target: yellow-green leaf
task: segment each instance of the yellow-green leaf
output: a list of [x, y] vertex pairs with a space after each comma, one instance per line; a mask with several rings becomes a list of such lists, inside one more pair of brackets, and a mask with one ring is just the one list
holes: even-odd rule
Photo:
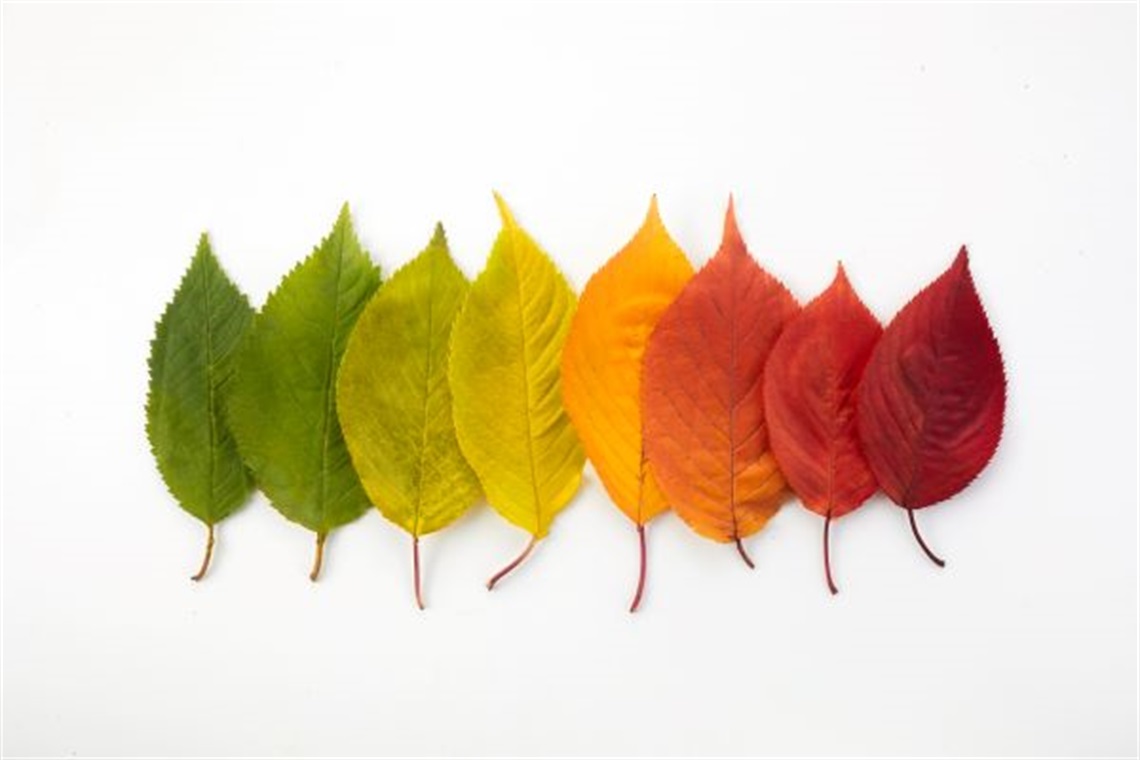
[[576, 304], [574, 292], [547, 255], [517, 223], [504, 202], [496, 194], [503, 225], [485, 267], [472, 286], [452, 331], [449, 371], [456, 430], [461, 449], [478, 476], [491, 506], [509, 521], [533, 535], [524, 557], [537, 540], [547, 535], [554, 516], [567, 504], [579, 487], [585, 456], [563, 406], [560, 379], [560, 357]]
[[419, 581], [418, 537], [439, 530], [454, 521], [481, 496], [479, 482], [459, 449], [452, 416], [452, 403], [447, 378], [448, 349], [452, 326], [470, 286], [450, 256], [442, 227], [437, 226], [434, 238], [418, 256], [394, 274], [374, 295], [353, 327], [338, 375], [337, 390], [338, 417], [351, 457], [367, 494], [384, 516], [413, 535], [416, 601], [423, 607]]
[[335, 409], [335, 375], [351, 329], [363, 307], [379, 284], [380, 275], [355, 236], [346, 204], [329, 236], [300, 264], [291, 271], [266, 301], [241, 351], [233, 391], [226, 409], [241, 453], [273, 506], [286, 517], [317, 533], [317, 552], [311, 577], [316, 580], [326, 536], [333, 529], [360, 517], [370, 505], [355, 472], [342, 436]]

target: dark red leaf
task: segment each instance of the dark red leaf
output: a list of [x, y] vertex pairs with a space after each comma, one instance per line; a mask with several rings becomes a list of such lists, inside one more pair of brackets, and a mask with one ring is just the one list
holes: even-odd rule
[[958, 493], [977, 476], [993, 456], [1001, 437], [1006, 393], [1005, 375], [998, 344], [985, 314], [968, 267], [967, 251], [964, 246], [948, 270], [924, 289], [894, 317], [873, 352], [860, 385], [857, 402], [858, 429], [864, 452], [880, 485], [892, 500], [909, 510], [913, 529], [913, 510], [940, 502]]

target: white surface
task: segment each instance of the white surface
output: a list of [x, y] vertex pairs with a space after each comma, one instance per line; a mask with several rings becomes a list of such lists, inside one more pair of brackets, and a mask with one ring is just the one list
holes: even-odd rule
[[[843, 6], [279, 7], [205, 5], [3, 6], [3, 751], [12, 754], [913, 754], [1124, 755], [1137, 753], [1137, 58], [1135, 6]], [[903, 514], [880, 498], [835, 526], [835, 559], [842, 595], [830, 599], [821, 576], [821, 520], [792, 504], [749, 544], [759, 568], [748, 573], [731, 548], [697, 539], [671, 514], [651, 525], [649, 592], [641, 614], [625, 612], [635, 577], [635, 534], [588, 471], [588, 483], [530, 563], [492, 595], [481, 584], [526, 538], [484, 507], [425, 543], [427, 613], [412, 608], [408, 540], [375, 512], [333, 536], [324, 580], [308, 583], [311, 537], [257, 500], [224, 526], [208, 582], [190, 583], [204, 535], [164, 492], [144, 442], [147, 340], [205, 227], [225, 266], [256, 303], [326, 233], [346, 198], [366, 244], [388, 273], [419, 250], [440, 218], [467, 273], [477, 273], [499, 226], [490, 191], [498, 188], [578, 287], [634, 233], [655, 190], [670, 230], [698, 264], [714, 251], [730, 190], [751, 250], [805, 300], [826, 285], [840, 256], [860, 293], [884, 320], [948, 263], [964, 241], [1008, 364], [1010, 399], [1005, 440], [992, 466], [968, 492], [919, 516], [930, 541], [950, 562], [941, 573], [912, 544]]]

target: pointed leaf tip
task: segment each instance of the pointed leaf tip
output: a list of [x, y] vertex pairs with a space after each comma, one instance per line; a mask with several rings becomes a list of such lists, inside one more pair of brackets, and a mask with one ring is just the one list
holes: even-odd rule
[[346, 232], [355, 236], [355, 232], [353, 228], [351, 214], [348, 202], [346, 200], [342, 205], [332, 230], [328, 235], [334, 236], [339, 232]]
[[208, 233], [204, 231], [200, 235], [191, 264], [192, 267], [199, 262], [220, 266], [211, 246]]
[[655, 192], [651, 196], [649, 207], [646, 217], [646, 223], [653, 221], [659, 223], [661, 222], [658, 200]]
[[442, 222], [437, 222], [434, 229], [433, 235], [429, 245], [436, 246], [442, 245], [446, 247], [447, 243], [446, 234]]
[[493, 191], [494, 198], [499, 211], [503, 226], [509, 228], [517, 227], [517, 223], [509, 207], [501, 195], [497, 191]]
[[744, 251], [743, 239], [737, 221], [733, 196], [730, 194], [725, 217], [722, 246], [730, 246], [742, 252]]
[[966, 246], [962, 245], [952, 261], [952, 262], [938, 279], [952, 279], [960, 281], [969, 281], [972, 287], [973, 279], [969, 264], [969, 256]]
[[657, 237], [663, 235], [668, 241], [668, 245], [676, 247], [676, 243], [672, 239], [660, 215], [660, 211], [656, 194], [652, 194], [647, 212], [643, 222], [636, 236], [649, 235], [649, 237]]
[[837, 263], [837, 267], [832, 286], [835, 287], [846, 290], [850, 290], [851, 286], [844, 267], [841, 261]]

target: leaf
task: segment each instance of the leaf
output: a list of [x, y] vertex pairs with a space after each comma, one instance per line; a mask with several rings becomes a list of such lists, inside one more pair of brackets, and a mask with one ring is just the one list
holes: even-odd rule
[[370, 504], [354, 471], [338, 423], [335, 406], [335, 375], [351, 328], [380, 281], [379, 271], [370, 261], [355, 236], [346, 204], [329, 236], [283, 279], [266, 301], [241, 352], [228, 412], [229, 418], [243, 456], [269, 500], [283, 516], [317, 533], [316, 554], [310, 578], [316, 581], [319, 571], [328, 532], [361, 516]]
[[764, 364], [785, 323], [800, 310], [793, 297], [782, 284], [757, 265], [745, 248], [730, 200], [721, 248], [684, 288], [658, 322], [646, 348], [643, 370], [643, 407], [646, 455], [655, 478], [676, 512], [699, 534], [717, 541], [734, 542], [747, 565], [753, 566], [740, 540], [760, 530], [787, 497], [785, 482], [770, 451], [762, 397]]
[[644, 525], [669, 507], [645, 462], [642, 431], [641, 396], [641, 369], [646, 343], [657, 321], [692, 276], [692, 266], [663, 226], [654, 197], [643, 225], [630, 242], [591, 277], [582, 294], [562, 355], [563, 400], [584, 448], [614, 503], [636, 524], [641, 548], [639, 581], [630, 612], [637, 610], [643, 591], [646, 567]]
[[882, 327], [854, 292], [840, 264], [832, 285], [790, 320], [773, 349], [765, 368], [764, 399], [771, 447], [785, 479], [806, 507], [824, 517], [824, 561], [827, 583], [832, 593], [838, 593], [830, 569], [829, 534], [831, 521], [856, 509], [876, 491], [876, 482], [859, 444], [855, 413], [856, 390], [871, 352], [882, 333]]
[[430, 243], [418, 256], [394, 274], [374, 295], [353, 327], [338, 374], [337, 393], [338, 414], [344, 437], [365, 491], [384, 516], [412, 535], [416, 603], [423, 609], [419, 578], [419, 537], [447, 526], [465, 512], [481, 495], [479, 482], [459, 449], [452, 417], [452, 401], [447, 379], [448, 347], [453, 324], [470, 285], [451, 258], [442, 226], [438, 226]]
[[507, 520], [533, 535], [523, 554], [488, 582], [489, 588], [520, 563], [547, 533], [554, 517], [567, 504], [579, 487], [585, 457], [563, 406], [560, 385], [559, 360], [575, 306], [574, 292], [549, 258], [517, 223], [503, 200], [495, 194], [503, 224], [483, 272], [476, 279], [452, 330], [449, 372], [457, 437], [464, 455], [477, 474], [491, 505]]
[[227, 277], [211, 250], [207, 236], [203, 233], [187, 272], [156, 326], [149, 359], [150, 381], [146, 407], [147, 434], [160, 474], [181, 507], [207, 525], [207, 546], [200, 570], [191, 579], [202, 580], [208, 568], [214, 544], [214, 526], [244, 504], [254, 488], [222, 413], [222, 400], [228, 388], [237, 348], [250, 325], [253, 313], [247, 299]]
[[895, 503], [906, 508], [914, 536], [926, 554], [940, 566], [944, 564], [925, 544], [915, 524], [914, 511], [950, 498], [968, 485], [983, 469], [996, 451], [1002, 432], [1006, 394], [1006, 380], [999, 347], [969, 272], [967, 249], [963, 246], [949, 269], [920, 292], [893, 318], [871, 356], [857, 396], [858, 428], [863, 450], [880, 486]]

